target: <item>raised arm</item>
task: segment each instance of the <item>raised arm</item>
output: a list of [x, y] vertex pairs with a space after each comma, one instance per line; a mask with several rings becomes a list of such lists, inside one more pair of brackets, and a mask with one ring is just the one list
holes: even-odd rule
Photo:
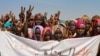
[[27, 19], [31, 17], [33, 9], [34, 9], [34, 5], [33, 8], [30, 4], [29, 8], [26, 13], [26, 17]]

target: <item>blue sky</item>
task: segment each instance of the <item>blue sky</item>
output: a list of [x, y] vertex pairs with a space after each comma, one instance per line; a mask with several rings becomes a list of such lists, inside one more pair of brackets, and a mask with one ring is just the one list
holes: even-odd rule
[[18, 18], [18, 15], [20, 11], [20, 7], [22, 6], [26, 7], [27, 10], [30, 4], [34, 6], [35, 7], [33, 11], [33, 15], [39, 12], [44, 13], [45, 11], [48, 12], [48, 19], [52, 13], [54, 15], [59, 9], [61, 12], [61, 14], [60, 19], [65, 20], [70, 19], [74, 19], [80, 17], [81, 17], [85, 14], [89, 16], [90, 18], [95, 15], [100, 15], [100, 0], [0, 0], [0, 15], [5, 14], [11, 10], [13, 11], [17, 18]]

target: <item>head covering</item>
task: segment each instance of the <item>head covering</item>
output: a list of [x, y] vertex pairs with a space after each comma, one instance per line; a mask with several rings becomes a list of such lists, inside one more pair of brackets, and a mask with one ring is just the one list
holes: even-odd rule
[[94, 35], [99, 35], [98, 30], [96, 30], [97, 23], [98, 24], [100, 24], [100, 19], [98, 19], [100, 18], [96, 19], [96, 22], [94, 27], [96, 27], [92, 30], [94, 30]]
[[100, 23], [100, 19], [96, 19], [97, 23]]
[[60, 29], [63, 34], [64, 32], [63, 28], [64, 29], [61, 25], [55, 25], [55, 27], [54, 25], [52, 29], [53, 35], [59, 27], [59, 29]]
[[44, 28], [43, 33], [43, 37], [45, 35], [46, 31], [48, 31], [49, 30], [52, 34], [52, 28], [48, 26]]
[[34, 33], [37, 27], [40, 29], [41, 34], [42, 36], [43, 30], [43, 26], [39, 25], [36, 25], [34, 28]]
[[65, 28], [66, 28], [66, 24], [64, 23], [60, 23], [61, 26]]
[[75, 25], [76, 29], [81, 26], [85, 26], [85, 24], [83, 20], [81, 19], [79, 19], [76, 23], [76, 27]]
[[2, 26], [5, 28], [12, 27], [14, 25], [9, 21], [8, 21]]
[[83, 15], [82, 17], [83, 21], [89, 20], [89, 17], [87, 15]]

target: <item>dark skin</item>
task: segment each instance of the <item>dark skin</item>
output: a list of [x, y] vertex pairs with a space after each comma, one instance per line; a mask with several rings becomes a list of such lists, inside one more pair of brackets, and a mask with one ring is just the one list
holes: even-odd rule
[[68, 35], [69, 39], [71, 37], [75, 37], [73, 36], [75, 33], [75, 23], [72, 19], [68, 24], [69, 28], [68, 34], [69, 36]]
[[52, 39], [52, 35], [50, 31], [49, 30], [45, 32], [44, 37], [44, 41], [48, 41]]
[[28, 22], [28, 28], [33, 28], [34, 24], [33, 18], [32, 20], [31, 18]]
[[23, 23], [24, 22], [25, 14], [25, 7], [21, 7], [21, 11], [19, 15], [20, 20], [19, 18], [19, 20]]
[[29, 8], [26, 13], [26, 19], [24, 27], [24, 33], [25, 37], [28, 37], [28, 20], [30, 20], [32, 13], [32, 12], [34, 8], [34, 5], [33, 8], [30, 4]]
[[54, 25], [57, 25], [59, 20], [60, 15], [60, 11], [59, 11], [55, 14], [54, 19]]
[[54, 36], [55, 40], [58, 40], [59, 41], [63, 39], [63, 35], [60, 29], [59, 28], [55, 31]]
[[18, 20], [16, 24], [16, 20], [14, 18], [13, 21], [14, 22], [16, 29], [17, 33], [15, 34], [18, 34], [20, 36], [24, 36], [24, 31], [25, 19], [25, 7], [21, 7], [21, 10], [19, 14], [19, 22]]
[[77, 35], [77, 37], [84, 37], [85, 35], [85, 29], [86, 31], [85, 27], [81, 26], [80, 26], [76, 29]]
[[67, 21], [65, 22], [66, 26], [66, 28], [67, 30], [69, 26], [68, 25], [69, 21]]
[[41, 35], [40, 29], [37, 27], [35, 30], [35, 37], [36, 37], [38, 41], [40, 41]]
[[47, 17], [47, 13], [46, 11], [42, 17], [43, 21], [43, 25], [44, 27], [48, 26]]
[[42, 16], [41, 15], [37, 15], [35, 22], [35, 25], [42, 25], [43, 21], [42, 20]]
[[92, 25], [91, 26], [91, 21], [89, 20], [87, 20], [85, 21], [86, 25], [86, 30], [89, 30]]
[[51, 25], [51, 28], [54, 24], [53, 15], [51, 15], [49, 20], [48, 21], [50, 27]]
[[70, 21], [68, 24], [69, 28], [70, 31], [74, 31], [75, 29], [75, 22], [74, 21]]
[[96, 26], [96, 30], [97, 34], [100, 34], [100, 23], [97, 23]]
[[26, 13], [28, 15], [26, 17], [27, 19], [31, 17], [33, 9], [34, 9], [34, 5], [33, 8], [30, 4], [29, 8]]

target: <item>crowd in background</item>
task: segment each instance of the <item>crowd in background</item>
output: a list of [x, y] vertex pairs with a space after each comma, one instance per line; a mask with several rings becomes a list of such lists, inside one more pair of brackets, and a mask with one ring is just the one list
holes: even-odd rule
[[35, 40], [40, 41], [56, 40], [60, 41], [60, 40], [72, 38], [76, 38], [89, 37], [95, 36], [100, 34], [100, 17], [99, 15], [95, 15], [91, 18], [90, 18], [86, 15], [84, 15], [80, 18], [76, 18], [72, 20], [67, 20], [66, 18], [66, 21], [62, 23], [60, 22], [61, 18], [60, 20], [60, 14], [61, 12], [59, 11], [53, 15], [50, 16], [50, 18], [47, 18], [47, 12], [43, 13], [45, 14], [39, 13], [38, 13], [34, 15], [32, 15], [32, 10], [33, 12], [34, 7], [30, 5], [28, 10], [25, 9], [25, 7], [21, 7], [21, 10], [19, 14], [19, 19], [17, 19], [12, 11], [11, 11], [5, 15], [2, 15], [0, 21], [0, 29], [3, 31], [7, 30], [8, 31], [19, 36], [24, 37]]

